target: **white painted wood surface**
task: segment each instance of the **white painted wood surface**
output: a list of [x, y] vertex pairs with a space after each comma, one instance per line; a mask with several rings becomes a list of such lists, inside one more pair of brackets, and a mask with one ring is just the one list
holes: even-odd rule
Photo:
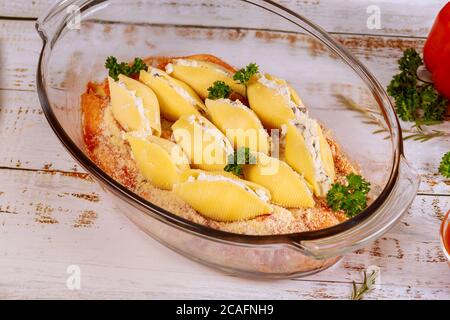
[[[337, 0], [279, 0], [277, 2], [311, 19], [329, 32], [402, 36], [423, 37], [427, 35], [436, 14], [447, 0], [397, 0], [393, 1], [379, 0], [349, 0], [345, 1]], [[24, 0], [11, 1], [0, 1], [0, 16], [9, 17], [37, 18], [54, 0], [40, 0], [34, 1]], [[367, 11], [370, 5], [378, 6], [382, 14], [382, 29], [367, 29], [366, 22], [368, 16]], [[175, 1], [165, 0], [157, 0], [152, 4], [138, 3], [142, 8], [143, 15], [154, 6], [163, 7], [171, 7]], [[210, 8], [218, 13], [226, 9], [220, 1], [216, 1]], [[119, 11], [114, 17], [120, 19], [127, 19], [123, 15], [123, 11]], [[190, 1], [184, 1], [184, 8], [191, 6]]]
[[[76, 164], [64, 150], [51, 131], [41, 111], [35, 90], [35, 70], [41, 42], [34, 30], [34, 22], [13, 17], [37, 17], [50, 1], [0, 1], [0, 140], [0, 298], [236, 298], [347, 299], [351, 291], [351, 280], [361, 280], [361, 271], [374, 264], [381, 268], [381, 285], [366, 297], [374, 299], [450, 299], [450, 269], [440, 249], [438, 229], [443, 216], [450, 207], [450, 182], [436, 174], [440, 156], [450, 148], [450, 139], [437, 139], [424, 144], [408, 140], [405, 147], [407, 157], [418, 169], [422, 177], [419, 193], [408, 213], [399, 225], [385, 236], [365, 249], [349, 254], [336, 266], [319, 274], [302, 279], [266, 282], [241, 279], [214, 271], [190, 261], [165, 248], [142, 233], [105, 199], [103, 192]], [[405, 47], [412, 46], [420, 48], [435, 13], [446, 1], [339, 1], [335, 0], [309, 1], [284, 0], [280, 2], [304, 14], [330, 31], [366, 64], [385, 86], [396, 71], [396, 61]], [[385, 18], [382, 30], [367, 30], [364, 21], [347, 17], [365, 17], [366, 6], [379, 3]], [[69, 291], [66, 286], [68, 265], [79, 265], [82, 273], [82, 288], [78, 291]], [[450, 131], [448, 122], [440, 128]]]

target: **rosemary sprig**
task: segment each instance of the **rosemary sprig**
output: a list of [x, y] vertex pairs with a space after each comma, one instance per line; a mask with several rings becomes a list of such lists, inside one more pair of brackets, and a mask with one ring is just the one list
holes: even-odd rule
[[[425, 130], [423, 126], [429, 126], [439, 124], [442, 122], [440, 121], [427, 121], [418, 119], [410, 129], [402, 129], [403, 132], [409, 134], [404, 136], [404, 140], [408, 140], [411, 139], [416, 141], [425, 142], [430, 140], [434, 138], [443, 137], [450, 137], [450, 132], [447, 132], [435, 129], [431, 130]], [[346, 107], [349, 109], [359, 113], [365, 119], [364, 123], [374, 125], [381, 128], [372, 132], [374, 134], [390, 132], [383, 122], [377, 117], [374, 115], [379, 115], [379, 113], [373, 110], [366, 108], [360, 106], [350, 98], [344, 96], [339, 94], [335, 94], [336, 98]], [[390, 137], [385, 137], [386, 140]]]
[[[415, 123], [411, 128], [410, 130], [402, 130], [411, 134], [404, 136], [404, 140], [408, 140], [411, 139], [415, 141], [425, 142], [438, 137], [450, 137], [450, 132], [446, 132], [438, 130], [425, 131], [425, 130], [420, 123]], [[429, 125], [434, 125], [432, 124], [426, 124]]]
[[367, 275], [366, 271], [364, 271], [364, 278], [363, 283], [358, 289], [355, 282], [354, 280], [353, 282], [353, 289], [351, 299], [354, 300], [361, 300], [364, 294], [365, 294], [374, 289], [375, 284], [378, 273], [376, 270], [372, 271], [372, 272], [368, 278]]
[[[361, 117], [365, 119], [364, 123], [378, 126], [380, 129], [376, 130], [371, 133], [375, 134], [384, 133], [388, 133], [389, 129], [386, 126], [376, 115], [380, 115], [380, 113], [376, 111], [366, 108], [360, 106], [354, 101], [352, 99], [340, 94], [336, 94], [335, 96], [343, 105], [349, 109], [359, 113]], [[389, 139], [386, 136], [385, 139]]]

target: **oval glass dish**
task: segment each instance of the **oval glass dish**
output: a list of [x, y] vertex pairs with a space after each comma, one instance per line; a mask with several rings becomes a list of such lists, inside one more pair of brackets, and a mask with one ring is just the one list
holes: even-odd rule
[[[50, 125], [62, 143], [79, 164], [97, 180], [126, 215], [148, 234], [172, 249], [196, 261], [236, 274], [255, 277], [280, 278], [303, 276], [325, 269], [335, 263], [344, 253], [363, 247], [390, 229], [404, 214], [415, 197], [419, 182], [418, 176], [403, 156], [401, 130], [392, 106], [384, 90], [369, 71], [326, 32], [305, 18], [271, 1], [256, 0], [246, 1], [231, 0], [223, 1], [194, 0], [190, 1], [140, 0], [131, 1], [66, 0], [58, 1], [37, 21], [36, 28], [44, 43], [37, 71], [37, 85], [40, 102]], [[371, 203], [362, 213], [336, 226], [320, 230], [289, 234], [260, 236], [242, 235], [212, 229], [186, 220], [153, 204], [130, 191], [107, 175], [88, 157], [84, 147], [80, 98], [89, 81], [102, 81], [107, 75], [104, 65], [106, 56], [113, 55], [122, 61], [130, 61], [135, 57], [158, 56], [183, 56], [197, 53], [211, 53], [236, 66], [242, 66], [255, 61], [267, 71], [289, 81], [298, 91], [310, 113], [332, 132], [333, 137], [352, 161], [358, 164], [363, 175], [372, 184]], [[371, 122], [361, 116], [361, 111], [371, 117]]]

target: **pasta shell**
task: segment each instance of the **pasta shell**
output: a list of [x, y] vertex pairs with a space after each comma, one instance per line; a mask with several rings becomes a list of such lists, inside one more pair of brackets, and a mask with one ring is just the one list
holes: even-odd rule
[[325, 170], [326, 174], [331, 178], [333, 182], [336, 180], [336, 174], [335, 169], [334, 158], [332, 153], [331, 148], [323, 134], [322, 130], [318, 124], [318, 132], [319, 136], [321, 160], [322, 160]]
[[269, 149], [269, 137], [259, 119], [254, 112], [239, 101], [232, 101], [228, 99], [223, 99], [213, 100], [207, 99], [205, 103], [208, 114], [211, 120], [227, 137], [233, 144], [236, 149], [240, 147], [248, 147], [251, 151], [258, 152], [262, 152], [268, 155]]
[[159, 101], [161, 112], [164, 118], [170, 121], [175, 121], [180, 117], [184, 115], [198, 114], [205, 109], [204, 103], [192, 89], [184, 83], [170, 76], [163, 71], [155, 68], [150, 68], [148, 72], [141, 70], [139, 80], [146, 85], [153, 89]]
[[304, 108], [302, 103], [298, 95], [292, 87], [287, 84], [285, 80], [279, 79], [267, 74], [263, 75], [259, 74], [250, 80], [247, 91], [248, 99], [251, 108], [258, 116], [261, 120], [264, 126], [271, 129], [274, 128], [279, 128], [290, 120], [295, 119], [297, 113]]
[[166, 66], [166, 71], [173, 77], [186, 83], [194, 89], [201, 98], [206, 99], [209, 93], [208, 88], [212, 86], [215, 81], [222, 81], [229, 85], [233, 91], [238, 93], [243, 96], [245, 96], [245, 86], [234, 81], [232, 73], [223, 67], [214, 63], [192, 59], [176, 59]]
[[227, 164], [228, 155], [234, 152], [230, 143], [224, 135], [207, 119], [200, 115], [191, 115], [189, 116], [183, 116], [172, 125], [173, 137], [176, 143], [179, 144], [187, 155], [193, 167], [209, 171], [221, 171]]
[[187, 157], [179, 146], [172, 142], [155, 136], [140, 136], [133, 133], [125, 134], [126, 139], [130, 144], [133, 156], [139, 170], [146, 179], [154, 186], [162, 189], [171, 190], [174, 184], [180, 182], [180, 176], [182, 172], [189, 169], [189, 163]]
[[151, 89], [139, 82], [123, 75], [119, 75], [119, 81], [115, 82], [112, 78], [108, 78], [113, 116], [126, 131], [137, 131], [149, 133], [160, 136], [161, 129], [159, 103], [154, 93]]
[[257, 156], [257, 163], [253, 165], [245, 165], [243, 170], [245, 179], [266, 187], [270, 192], [272, 196], [272, 202], [281, 206], [291, 208], [301, 208], [314, 207], [315, 203], [312, 193], [303, 177], [297, 173], [283, 161], [265, 155], [260, 152]]
[[180, 183], [174, 186], [174, 192], [198, 212], [204, 216], [213, 220], [227, 222], [251, 219], [260, 215], [272, 213], [272, 208], [269, 202], [270, 198], [270, 194], [265, 188], [229, 175], [223, 173], [211, 172], [207, 172], [199, 170], [188, 170], [183, 175], [184, 177]]
[[325, 197], [335, 179], [335, 171], [333, 158], [330, 147], [323, 135], [321, 128], [315, 120], [309, 118], [305, 113], [298, 119], [287, 124], [287, 130], [285, 138], [285, 144], [284, 157], [286, 161], [293, 169], [302, 174], [312, 187], [315, 195], [319, 197]]

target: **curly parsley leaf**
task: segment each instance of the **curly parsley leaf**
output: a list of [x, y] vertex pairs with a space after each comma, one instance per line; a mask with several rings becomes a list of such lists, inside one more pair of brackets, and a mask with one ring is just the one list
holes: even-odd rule
[[441, 121], [444, 117], [446, 112], [447, 104], [446, 99], [441, 96], [434, 88], [431, 84], [429, 84], [422, 87], [420, 91], [421, 93], [421, 105], [423, 112], [423, 118], [424, 122]]
[[450, 178], [450, 151], [443, 156], [440, 163], [439, 169], [440, 175], [441, 173], [443, 177]]
[[124, 62], [119, 63], [115, 57], [109, 56], [106, 60], [105, 64], [105, 68], [109, 69], [109, 76], [116, 81], [118, 80], [118, 75], [122, 74], [126, 76], [132, 76], [138, 74], [142, 70], [148, 71], [148, 67], [143, 60], [139, 58], [135, 58], [132, 65], [130, 65]]
[[224, 98], [228, 98], [231, 93], [231, 88], [225, 82], [221, 81], [215, 81], [212, 86], [208, 88], [208, 99], [216, 100], [219, 99]]
[[403, 57], [399, 59], [399, 68], [401, 72], [393, 77], [387, 89], [388, 94], [394, 98], [397, 112], [399, 118], [405, 121], [409, 121], [416, 122], [421, 121], [430, 122], [441, 121], [444, 119], [446, 108], [448, 101], [436, 91], [432, 84], [419, 84], [417, 76], [417, 70], [423, 63], [422, 59], [415, 49], [411, 48], [404, 51]]
[[347, 184], [336, 183], [332, 186], [327, 195], [327, 202], [329, 207], [334, 211], [342, 210], [350, 218], [357, 215], [367, 207], [367, 195], [370, 190], [370, 183], [360, 176], [352, 173], [347, 176]]
[[412, 77], [416, 77], [416, 74], [418, 67], [422, 65], [423, 63], [422, 59], [415, 49], [411, 48], [409, 48], [404, 51], [404, 53], [403, 57], [399, 59], [398, 64], [399, 62], [399, 69], [403, 72], [408, 74]]
[[242, 176], [243, 174], [243, 165], [248, 164], [255, 164], [256, 160], [255, 156], [251, 153], [249, 148], [247, 147], [239, 147], [235, 153], [229, 155], [228, 158], [227, 164], [224, 169], [226, 172], [230, 172], [236, 175], [237, 176]]
[[239, 83], [244, 85], [246, 86], [251, 78], [251, 77], [259, 72], [259, 68], [257, 64], [255, 63], [251, 63], [246, 66], [246, 67], [241, 69], [234, 74], [233, 79]]

